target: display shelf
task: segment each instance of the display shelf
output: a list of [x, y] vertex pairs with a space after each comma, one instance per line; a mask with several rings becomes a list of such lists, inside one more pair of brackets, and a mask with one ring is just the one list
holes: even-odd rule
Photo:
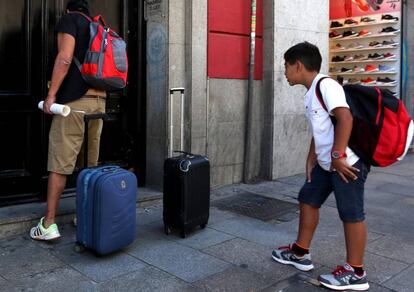
[[333, 62], [329, 62], [330, 65], [343, 64], [354, 64], [369, 63], [376, 62], [374, 63], [383, 62], [388, 62], [386, 63], [393, 62], [397, 62], [397, 59], [387, 59], [377, 60], [367, 59], [369, 60], [352, 61]]
[[395, 75], [398, 73], [396, 72], [380, 72], [376, 71], [378, 72], [357, 72], [359, 73], [352, 72], [348, 73], [338, 72], [330, 72], [329, 75], [334, 76], [349, 76], [360, 75], [364, 76], [371, 75]]
[[384, 26], [397, 24], [400, 22], [398, 21], [388, 21], [390, 22], [383, 21], [379, 21], [381, 22], [376, 22], [366, 23], [355, 25], [346, 25], [346, 26], [330, 28], [330, 31], [347, 30], [347, 29], [360, 28], [377, 26], [386, 25]]
[[389, 33], [383, 33], [373, 34], [365, 36], [350, 36], [343, 38], [331, 38], [328, 40], [333, 41], [347, 41], [351, 40], [370, 39], [375, 38], [390, 37], [394, 37], [398, 36], [399, 32], [391, 32]]
[[399, 49], [398, 46], [384, 46], [380, 47], [373, 47], [357, 49], [347, 49], [343, 50], [339, 49], [332, 50], [329, 52], [334, 53], [341, 53], [352, 52], [369, 51], [386, 50], [395, 49]]

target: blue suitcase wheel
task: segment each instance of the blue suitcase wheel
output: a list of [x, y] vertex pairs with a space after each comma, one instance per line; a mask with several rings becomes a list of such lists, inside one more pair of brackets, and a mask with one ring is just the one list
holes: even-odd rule
[[202, 224], [200, 225], [201, 229], [205, 229], [207, 225], [205, 222], [204, 224]]
[[77, 243], [77, 245], [76, 243], [74, 249], [76, 253], [82, 253], [86, 250], [84, 246], [80, 244]]
[[184, 238], [182, 239], [186, 238], [186, 234], [185, 230], [182, 230], [180, 233], [181, 238]]

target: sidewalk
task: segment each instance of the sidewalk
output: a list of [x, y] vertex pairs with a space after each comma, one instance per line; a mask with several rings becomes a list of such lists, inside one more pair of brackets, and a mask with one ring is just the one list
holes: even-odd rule
[[[0, 291], [221, 291], [329, 291], [315, 285], [315, 280], [319, 274], [329, 272], [344, 261], [345, 251], [342, 227], [338, 217], [332, 195], [321, 210], [321, 219], [312, 247], [312, 255], [317, 268], [311, 273], [300, 272], [292, 267], [281, 265], [271, 259], [271, 252], [274, 247], [292, 242], [295, 238], [298, 220], [296, 196], [305, 176], [300, 175], [253, 185], [233, 185], [212, 191], [212, 204], [209, 223], [206, 229], [193, 232], [185, 239], [181, 239], [176, 232], [168, 236], [163, 233], [162, 212], [162, 201], [156, 200], [141, 203], [137, 211], [138, 228], [135, 243], [123, 251], [107, 257], [96, 257], [88, 252], [79, 254], [74, 251], [75, 229], [70, 223], [59, 226], [63, 237], [54, 244], [31, 241], [26, 233], [0, 240]], [[374, 168], [370, 173], [366, 186], [366, 213], [369, 235], [365, 261], [371, 287], [370, 291], [414, 291], [414, 154], [410, 154], [403, 162], [385, 169]]]

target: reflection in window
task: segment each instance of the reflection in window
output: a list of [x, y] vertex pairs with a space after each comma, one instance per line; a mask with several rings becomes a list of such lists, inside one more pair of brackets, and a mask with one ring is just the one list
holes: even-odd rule
[[17, 91], [28, 91], [28, 63], [27, 57], [28, 43], [27, 26], [28, 20], [26, 16], [26, 4], [27, 0], [19, 0], [7, 1], [1, 0], [0, 3], [0, 85], [0, 92]]

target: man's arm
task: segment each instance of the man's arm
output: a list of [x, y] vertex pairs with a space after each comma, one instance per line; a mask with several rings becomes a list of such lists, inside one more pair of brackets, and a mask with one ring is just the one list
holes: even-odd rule
[[60, 87], [63, 81], [67, 74], [73, 59], [75, 47], [75, 39], [72, 35], [65, 33], [58, 33], [58, 54], [55, 60], [49, 91], [44, 103], [44, 112], [51, 114], [50, 110], [50, 106], [56, 101], [56, 94]]
[[[337, 122], [335, 128], [334, 142], [332, 151], [338, 151], [344, 153], [346, 150], [351, 133], [353, 124], [353, 118], [349, 108], [343, 107], [338, 107], [332, 110], [334, 115]], [[359, 170], [347, 164], [345, 157], [340, 159], [332, 159], [332, 168], [335, 169], [342, 179], [346, 182], [348, 182], [347, 177], [356, 180], [358, 175], [354, 174]]]

